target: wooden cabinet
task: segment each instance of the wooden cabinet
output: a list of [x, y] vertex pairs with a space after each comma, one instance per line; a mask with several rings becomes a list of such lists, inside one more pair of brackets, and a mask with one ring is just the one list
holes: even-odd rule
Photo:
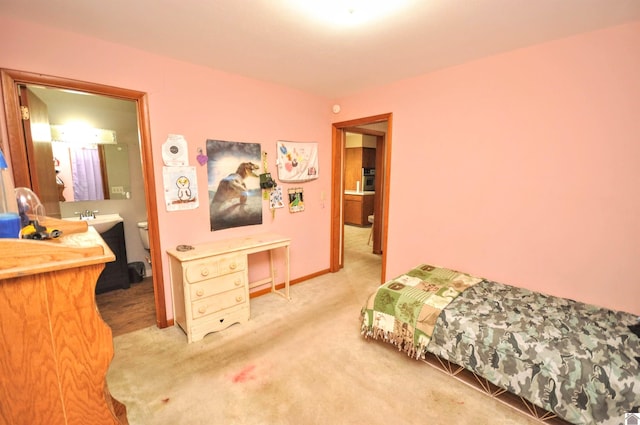
[[361, 225], [362, 207], [362, 196], [356, 195], [344, 195], [344, 223], [352, 225]]
[[358, 147], [354, 148], [349, 148], [345, 149], [345, 190], [356, 190], [357, 182], [361, 182], [362, 176], [362, 168], [375, 168], [376, 154], [376, 149], [372, 148], [367, 148]]
[[82, 233], [66, 235], [56, 241], [41, 241], [10, 239], [0, 239], [0, 398], [0, 424], [45, 424], [52, 425], [89, 424], [102, 425], [127, 424], [126, 411], [123, 405], [111, 397], [106, 382], [106, 374], [113, 355], [112, 333], [98, 313], [94, 292], [96, 282], [105, 262], [113, 261], [114, 256], [93, 228]]
[[358, 181], [361, 185], [362, 173], [362, 148], [347, 148], [345, 151], [345, 190], [356, 190]]
[[361, 217], [361, 221], [362, 225], [367, 225], [369, 224], [368, 220], [368, 216], [374, 214], [374, 195], [373, 194], [369, 195], [363, 195], [363, 208]]
[[367, 168], [375, 168], [376, 166], [376, 149], [372, 148], [363, 148], [362, 157], [362, 167]]
[[353, 225], [362, 226], [368, 225], [368, 216], [374, 213], [374, 194], [344, 194], [344, 223]]
[[107, 263], [104, 270], [101, 274], [96, 285], [96, 293], [101, 293], [116, 289], [126, 289], [130, 287], [128, 272], [127, 257], [123, 223], [119, 222], [110, 229], [102, 233], [101, 236], [114, 254], [116, 258], [115, 262]]

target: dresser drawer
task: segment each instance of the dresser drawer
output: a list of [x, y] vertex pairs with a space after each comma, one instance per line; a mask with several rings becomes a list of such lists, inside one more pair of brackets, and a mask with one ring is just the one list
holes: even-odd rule
[[229, 291], [196, 301], [192, 302], [192, 314], [194, 320], [217, 312], [225, 309], [244, 304], [247, 300], [245, 292], [245, 288], [239, 288], [234, 290]]
[[188, 285], [188, 290], [192, 301], [196, 301], [216, 294], [244, 287], [245, 283], [245, 272], [237, 272], [234, 273]]
[[243, 270], [246, 268], [246, 256], [222, 256], [188, 263], [185, 268], [185, 278], [188, 283], [195, 283], [218, 276]]

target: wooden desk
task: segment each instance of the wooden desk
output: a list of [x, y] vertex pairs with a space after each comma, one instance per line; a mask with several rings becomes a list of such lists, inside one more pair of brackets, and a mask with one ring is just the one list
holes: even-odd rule
[[[276, 234], [260, 234], [252, 236], [242, 237], [194, 245], [192, 249], [184, 251], [177, 249], [167, 251], [170, 261], [170, 270], [173, 293], [175, 322], [185, 331], [189, 343], [200, 340], [208, 333], [221, 330], [235, 323], [242, 323], [248, 321], [250, 316], [249, 289], [267, 283], [271, 283], [271, 291], [289, 300], [290, 272], [290, 239]], [[270, 262], [270, 276], [260, 281], [249, 283], [248, 276], [248, 255], [269, 250]], [[273, 250], [285, 248], [285, 283], [284, 292], [276, 290], [275, 271], [273, 259]]]
[[106, 263], [116, 258], [94, 229], [85, 226], [86, 231], [51, 241], [40, 241], [16, 239], [0, 239], [0, 424], [89, 424], [112, 425], [128, 423], [124, 406], [110, 396], [106, 382], [106, 373], [113, 356], [112, 332], [98, 313], [94, 293], [96, 282]]

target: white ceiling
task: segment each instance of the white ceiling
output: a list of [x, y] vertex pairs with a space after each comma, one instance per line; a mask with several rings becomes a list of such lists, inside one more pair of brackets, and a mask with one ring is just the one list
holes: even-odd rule
[[[384, 3], [406, 3], [403, 8], [385, 17], [362, 24], [342, 26], [325, 23], [301, 11], [296, 3], [325, 3], [331, 0], [114, 0], [100, 1], [80, 0], [0, 0], [0, 13], [46, 24], [228, 72], [275, 83], [334, 99], [366, 89], [501, 52], [640, 19], [640, 0], [385, 0]], [[363, 9], [356, 9], [351, 16], [362, 16]]]

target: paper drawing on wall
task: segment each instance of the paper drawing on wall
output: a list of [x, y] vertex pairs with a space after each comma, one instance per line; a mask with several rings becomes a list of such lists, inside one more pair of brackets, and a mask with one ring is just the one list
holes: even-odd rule
[[165, 195], [165, 202], [167, 211], [174, 211], [179, 210], [194, 209], [199, 206], [197, 186], [196, 172], [195, 167], [187, 166], [176, 166], [166, 167], [163, 167], [163, 180]]
[[302, 182], [318, 178], [318, 148], [317, 143], [305, 143], [297, 142], [277, 141], [277, 158], [278, 178], [284, 182]]
[[210, 222], [212, 231], [248, 225], [262, 224], [262, 208], [261, 189], [259, 185], [259, 180], [260, 144], [254, 143], [233, 142], [217, 140], [207, 140], [206, 148], [208, 160], [207, 164], [210, 207]]
[[289, 209], [291, 213], [300, 212], [304, 211], [303, 188], [288, 188]]
[[169, 134], [167, 139], [162, 146], [162, 155], [165, 166], [188, 166], [187, 149], [187, 143], [183, 135]]
[[273, 209], [284, 208], [284, 205], [282, 189], [281, 185], [276, 187], [272, 188], [269, 194], [270, 208]]

